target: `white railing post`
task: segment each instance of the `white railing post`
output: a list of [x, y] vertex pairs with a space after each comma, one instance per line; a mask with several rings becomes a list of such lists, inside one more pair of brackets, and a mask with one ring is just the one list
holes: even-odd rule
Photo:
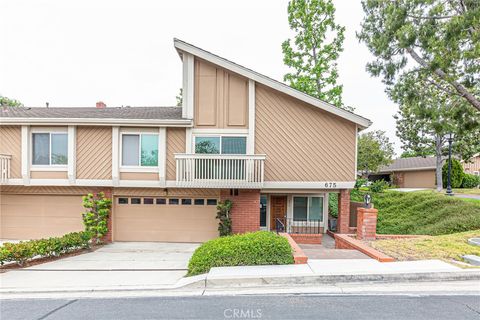
[[10, 178], [11, 162], [11, 155], [1, 154], [0, 155], [0, 183], [7, 183]]

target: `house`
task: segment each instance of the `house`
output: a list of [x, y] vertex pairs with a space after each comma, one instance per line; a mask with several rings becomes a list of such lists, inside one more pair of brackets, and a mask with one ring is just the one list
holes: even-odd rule
[[472, 158], [467, 161], [461, 161], [461, 163], [463, 167], [465, 173], [480, 176], [480, 153], [476, 153]]
[[382, 179], [389, 182], [401, 188], [435, 188], [436, 184], [436, 158], [431, 156], [427, 157], [415, 157], [395, 159], [390, 165], [380, 167], [376, 173], [369, 175], [369, 180], [373, 181]]
[[202, 242], [217, 236], [216, 204], [226, 199], [233, 200], [232, 217], [233, 232], [240, 233], [262, 229], [273, 230], [283, 225], [292, 233], [325, 233], [328, 207], [328, 193], [339, 193], [339, 232], [348, 232], [350, 190], [355, 185], [357, 133], [371, 124], [369, 120], [309, 96], [272, 79], [175, 38], [174, 45], [183, 63], [183, 103], [181, 107], [108, 107], [99, 102], [95, 108], [5, 108], [1, 110], [0, 136], [1, 170], [1, 239], [28, 239], [52, 236], [83, 229], [81, 214], [83, 210], [81, 196], [91, 192], [102, 191], [113, 198], [109, 239], [115, 241], [149, 241]]

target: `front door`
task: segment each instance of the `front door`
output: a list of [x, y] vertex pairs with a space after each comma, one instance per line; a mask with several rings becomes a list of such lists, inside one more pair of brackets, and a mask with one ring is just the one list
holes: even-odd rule
[[287, 205], [287, 196], [276, 196], [272, 195], [270, 198], [271, 202], [270, 209], [270, 229], [272, 230], [276, 230], [276, 220], [277, 218], [281, 220], [284, 224], [286, 223]]

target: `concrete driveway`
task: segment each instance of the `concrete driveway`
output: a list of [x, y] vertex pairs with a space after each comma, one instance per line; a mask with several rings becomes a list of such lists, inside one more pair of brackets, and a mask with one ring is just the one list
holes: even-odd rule
[[88, 290], [109, 290], [113, 288], [149, 288], [174, 285], [186, 274], [188, 262], [194, 251], [200, 244], [186, 243], [131, 242], [130, 242], [116, 242], [105, 246], [93, 252], [65, 258], [19, 270], [9, 271], [0, 275], [0, 292], [31, 291], [50, 291], [65, 290], [69, 291]]

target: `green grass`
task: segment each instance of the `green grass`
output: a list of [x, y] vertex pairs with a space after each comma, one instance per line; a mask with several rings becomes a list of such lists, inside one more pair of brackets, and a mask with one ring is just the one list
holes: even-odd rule
[[[374, 207], [378, 209], [377, 234], [411, 234], [434, 235], [450, 234], [460, 232], [480, 229], [480, 202], [476, 201], [466, 201], [464, 199], [446, 196], [432, 191], [404, 192], [389, 191], [384, 193], [372, 194]], [[352, 201], [362, 201], [363, 196], [362, 192], [352, 192]]]
[[480, 195], [480, 188], [467, 189], [463, 189], [461, 188], [459, 189], [453, 189], [453, 192], [459, 194], [467, 194]]
[[409, 260], [440, 259], [448, 261], [453, 260], [462, 261], [462, 255], [476, 255], [480, 256], [480, 246], [476, 246], [468, 244], [467, 239], [474, 237], [480, 237], [480, 230], [474, 230], [465, 232], [448, 235], [433, 236], [429, 236], [417, 238], [403, 239], [377, 240], [370, 243], [372, 247], [398, 260]]

